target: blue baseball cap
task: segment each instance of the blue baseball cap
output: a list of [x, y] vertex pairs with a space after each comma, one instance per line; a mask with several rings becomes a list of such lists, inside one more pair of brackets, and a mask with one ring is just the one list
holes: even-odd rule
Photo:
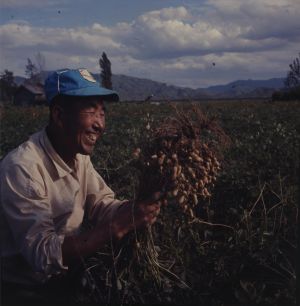
[[49, 105], [55, 96], [59, 95], [78, 96], [84, 97], [85, 96], [100, 96], [104, 98], [104, 100], [111, 101], [118, 101], [119, 99], [117, 92], [100, 86], [100, 85], [93, 77], [88, 70], [83, 68], [81, 69], [64, 69], [56, 71], [50, 74], [46, 80], [44, 85], [46, 97]]

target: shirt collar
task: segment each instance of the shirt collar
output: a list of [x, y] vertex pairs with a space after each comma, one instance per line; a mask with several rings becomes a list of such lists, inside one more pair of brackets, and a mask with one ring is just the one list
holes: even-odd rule
[[[75, 170], [73, 169], [66, 164], [53, 147], [50, 141], [46, 132], [46, 129], [44, 128], [41, 133], [41, 137], [40, 138], [41, 144], [44, 148], [44, 149], [51, 159], [57, 171], [59, 177], [61, 178], [69, 174]], [[77, 160], [76, 159], [75, 164], [77, 164]]]

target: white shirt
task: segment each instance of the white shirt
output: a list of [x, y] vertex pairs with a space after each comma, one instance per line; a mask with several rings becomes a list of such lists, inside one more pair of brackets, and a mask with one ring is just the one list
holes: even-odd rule
[[8, 154], [2, 161], [0, 167], [0, 218], [2, 275], [3, 280], [22, 283], [43, 282], [55, 274], [59, 274], [68, 268], [62, 264], [62, 251], [61, 246], [65, 236], [78, 233], [85, 212], [90, 220], [96, 223], [111, 217], [113, 213], [123, 202], [115, 199], [114, 194], [94, 168], [88, 156], [77, 154], [74, 170], [70, 168], [55, 151], [48, 138], [45, 129], [29, 137], [30, 139]]

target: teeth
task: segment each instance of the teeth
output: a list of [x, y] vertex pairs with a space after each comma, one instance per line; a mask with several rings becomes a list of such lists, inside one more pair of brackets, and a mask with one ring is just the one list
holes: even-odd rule
[[96, 141], [97, 137], [96, 136], [91, 134], [91, 135], [86, 136], [92, 141]]

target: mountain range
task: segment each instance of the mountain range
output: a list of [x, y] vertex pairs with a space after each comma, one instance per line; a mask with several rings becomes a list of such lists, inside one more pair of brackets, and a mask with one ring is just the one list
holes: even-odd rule
[[237, 98], [267, 98], [271, 97], [273, 92], [284, 87], [284, 78], [274, 78], [266, 80], [238, 80], [224, 85], [212, 86], [204, 88], [191, 89], [193, 88], [175, 86], [146, 79], [142, 79], [123, 75], [113, 75], [112, 79], [113, 87], [119, 94], [122, 100], [144, 100], [150, 97], [154, 100], [193, 100]]
[[[147, 100], [158, 101], [181, 100], [195, 100], [218, 99], [243, 98], [270, 98], [273, 92], [284, 87], [284, 78], [274, 78], [266, 80], [239, 80], [223, 85], [212, 86], [205, 88], [200, 88], [194, 89], [186, 87], [181, 87], [151, 80], [124, 75], [113, 75], [112, 78], [113, 89], [119, 93], [120, 99], [122, 101], [142, 101]], [[19, 85], [26, 79], [23, 77], [15, 76], [15, 82]], [[49, 72], [42, 72], [42, 79], [45, 79]], [[94, 77], [98, 82], [100, 78], [99, 74], [93, 74]]]

